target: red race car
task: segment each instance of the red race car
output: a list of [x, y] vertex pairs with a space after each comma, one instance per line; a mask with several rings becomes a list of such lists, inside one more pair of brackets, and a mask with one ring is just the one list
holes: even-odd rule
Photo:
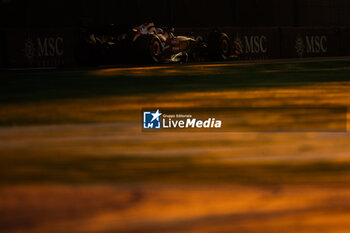
[[100, 57], [99, 61], [106, 61], [103, 63], [122, 63], [126, 62], [149, 63], [187, 62], [196, 62], [204, 60], [229, 60], [242, 54], [242, 49], [239, 44], [235, 43], [231, 44], [229, 37], [225, 33], [217, 31], [211, 31], [204, 38], [200, 36], [196, 39], [193, 33], [189, 36], [180, 36], [174, 34], [174, 28], [156, 28], [153, 22], [149, 22], [141, 25], [130, 30], [118, 30], [118, 27], [108, 30], [108, 33], [97, 34], [91, 33], [87, 37], [91, 40], [88, 44], [96, 47], [93, 51], [97, 52], [97, 55], [93, 55], [93, 58]]

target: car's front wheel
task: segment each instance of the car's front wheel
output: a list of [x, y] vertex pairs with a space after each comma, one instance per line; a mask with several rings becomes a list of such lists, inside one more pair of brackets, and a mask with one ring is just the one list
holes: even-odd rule
[[210, 58], [216, 60], [226, 60], [230, 58], [231, 54], [231, 45], [229, 37], [224, 33], [214, 32], [213, 32], [209, 34], [208, 46]]

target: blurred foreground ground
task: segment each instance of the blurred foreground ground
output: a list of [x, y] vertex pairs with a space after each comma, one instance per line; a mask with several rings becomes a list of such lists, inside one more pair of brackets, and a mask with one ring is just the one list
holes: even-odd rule
[[346, 132], [238, 132], [146, 133], [141, 131], [141, 108], [198, 107], [274, 107], [298, 106], [331, 107], [348, 107], [350, 102], [350, 60], [343, 59], [331, 61], [318, 61], [279, 63], [244, 63], [149, 67], [139, 68], [110, 68], [94, 70], [75, 71], [15, 72], [1, 74], [0, 101], [0, 232], [221, 232], [345, 232], [349, 229], [350, 205], [350, 134]]

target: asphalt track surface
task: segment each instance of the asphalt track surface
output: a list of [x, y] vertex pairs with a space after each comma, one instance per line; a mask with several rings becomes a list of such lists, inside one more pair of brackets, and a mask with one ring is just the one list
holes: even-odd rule
[[[350, 60], [346, 58], [328, 59], [294, 60], [259, 62], [238, 62], [207, 64], [167, 65], [148, 67], [106, 67], [95, 69], [51, 71], [11, 72], [1, 77], [3, 84], [0, 96], [0, 222], [0, 232], [227, 232], [345, 232], [349, 229], [350, 207], [350, 135], [346, 130], [338, 132], [198, 132], [146, 133], [141, 130], [140, 110], [144, 108], [187, 107], [252, 107], [317, 106], [348, 107], [350, 100]], [[250, 117], [252, 121], [267, 121], [270, 119]], [[147, 84], [149, 80], [158, 82], [156, 86]]]

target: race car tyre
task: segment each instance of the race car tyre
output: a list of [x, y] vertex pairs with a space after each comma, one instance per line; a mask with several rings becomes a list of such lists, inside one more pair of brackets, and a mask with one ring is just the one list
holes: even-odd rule
[[135, 42], [136, 44], [135, 49], [136, 47], [136, 53], [139, 61], [143, 63], [145, 62], [148, 63], [159, 63], [161, 58], [162, 52], [162, 45], [160, 39], [155, 35], [143, 35], [138, 38]]
[[231, 54], [231, 43], [229, 38], [225, 33], [213, 32], [209, 34], [208, 46], [210, 58], [216, 60], [226, 60], [230, 58]]

